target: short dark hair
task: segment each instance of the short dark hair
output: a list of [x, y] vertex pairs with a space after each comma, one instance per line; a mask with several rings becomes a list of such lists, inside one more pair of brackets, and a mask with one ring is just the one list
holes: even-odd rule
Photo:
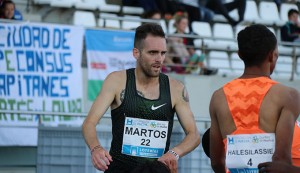
[[276, 37], [266, 26], [259, 24], [254, 24], [256, 25], [251, 25], [242, 30], [238, 33], [238, 39], [237, 37], [240, 58], [244, 61], [246, 67], [247, 66], [253, 66], [260, 65], [267, 57], [267, 56], [270, 52], [275, 50], [277, 45], [277, 41]]
[[143, 42], [148, 35], [156, 36], [160, 37], [165, 38], [165, 34], [162, 28], [159, 24], [153, 23], [146, 23], [136, 28], [135, 36], [134, 41], [134, 47], [140, 50], [141, 49], [143, 48]]
[[1, 8], [4, 9], [6, 5], [11, 4], [13, 4], [15, 7], [15, 3], [13, 1], [9, 0], [4, 0], [1, 5]]
[[148, 161], [134, 169], [131, 173], [169, 173], [171, 172], [169, 168], [163, 163], [159, 161], [155, 160], [156, 161]]
[[294, 14], [294, 13], [299, 14], [299, 11], [295, 9], [290, 9], [288, 12], [288, 17], [289, 17]]

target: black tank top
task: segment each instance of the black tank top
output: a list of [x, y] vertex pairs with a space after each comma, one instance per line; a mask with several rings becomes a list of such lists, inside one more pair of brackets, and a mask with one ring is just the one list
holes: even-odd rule
[[[166, 146], [164, 152], [167, 152], [169, 149], [171, 133], [172, 133], [174, 113], [175, 111], [172, 107], [170, 89], [169, 81], [168, 76], [161, 73], [159, 76], [159, 89], [160, 95], [158, 99], [152, 100], [143, 97], [138, 95], [136, 87], [135, 72], [134, 74], [135, 69], [128, 69], [126, 72], [127, 76], [125, 92], [125, 96], [123, 101], [121, 105], [117, 108], [111, 111], [112, 127], [112, 139], [110, 153], [114, 159], [118, 160], [129, 166], [136, 166], [141, 164], [150, 159], [149, 158], [132, 156], [128, 155], [122, 154], [122, 148], [124, 128], [125, 118], [130, 117], [143, 119], [165, 121], [169, 121], [168, 130], [167, 141]], [[158, 109], [152, 110], [153, 105], [155, 106], [160, 105], [164, 105]]]

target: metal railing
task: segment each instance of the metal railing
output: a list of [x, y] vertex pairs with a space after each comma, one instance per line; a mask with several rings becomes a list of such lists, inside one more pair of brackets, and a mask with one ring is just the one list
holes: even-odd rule
[[[82, 113], [75, 113], [69, 112], [71, 113], [61, 112], [54, 112], [36, 111], [28, 111], [10, 110], [0, 110], [0, 117], [2, 114], [19, 115], [26, 115], [30, 116], [35, 115], [39, 116], [44, 115], [58, 116], [75, 117], [86, 117], [88, 114], [88, 112]], [[197, 122], [211, 123], [209, 122], [211, 121], [209, 117], [197, 117], [196, 115], [195, 120]], [[104, 118], [110, 118], [110, 113], [105, 113], [103, 117]], [[177, 117], [175, 116], [174, 120], [177, 121], [178, 121]], [[42, 123], [41, 121], [40, 123]]]

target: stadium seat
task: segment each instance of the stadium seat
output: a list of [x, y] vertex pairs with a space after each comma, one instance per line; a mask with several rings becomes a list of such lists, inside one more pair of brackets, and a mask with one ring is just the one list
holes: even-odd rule
[[257, 21], [257, 23], [261, 23], [267, 25], [274, 25], [280, 26], [284, 24], [285, 22], [280, 20], [279, 15], [279, 13], [276, 4], [273, 2], [261, 1], [259, 4], [259, 14], [261, 19]]
[[99, 13], [98, 26], [100, 27], [104, 27], [105, 16], [106, 17], [118, 17], [117, 14], [109, 13], [101, 12], [103, 13]]
[[292, 9], [298, 10], [298, 8], [296, 4], [286, 3], [282, 3], [280, 7], [280, 17], [282, 21], [288, 21], [288, 12], [291, 8]]
[[34, 4], [50, 4], [51, 2], [51, 0], [33, 0]]
[[245, 65], [244, 65], [243, 61], [242, 61], [237, 53], [233, 53], [231, 56], [231, 60], [232, 68], [235, 74], [240, 75], [242, 75], [243, 74]]
[[274, 75], [279, 76], [281, 76], [290, 77], [292, 72], [292, 60], [291, 56], [279, 56], [277, 62], [274, 73]]
[[238, 33], [246, 27], [246, 25], [242, 25], [240, 24], [236, 26], [235, 29], [235, 40], [237, 40]]
[[247, 0], [246, 4], [246, 8], [245, 12], [244, 19], [246, 22], [253, 22], [259, 19], [260, 18], [258, 13], [258, 9], [255, 1], [253, 0]]
[[100, 12], [112, 12], [116, 13], [120, 12], [120, 6], [118, 5], [108, 4], [107, 5], [106, 0], [94, 0], [92, 1], [97, 1], [99, 5]]
[[112, 17], [110, 18], [119, 17], [115, 14], [109, 13], [100, 13], [99, 15], [98, 26], [100, 27], [113, 28], [120, 29], [121, 27], [121, 25], [119, 19], [110, 19], [105, 17]]
[[74, 5], [78, 2], [81, 2], [81, 0], [51, 0], [51, 1], [50, 5], [54, 7], [57, 7], [70, 8], [74, 6], [76, 6]]
[[89, 27], [95, 27], [96, 25], [96, 20], [94, 14], [92, 12], [84, 11], [75, 11], [73, 17], [73, 24], [76, 25], [84, 26]]
[[279, 45], [278, 47], [278, 51], [280, 55], [282, 55], [291, 56], [293, 53], [293, 48], [292, 47]]
[[75, 5], [76, 8], [78, 9], [82, 9], [93, 10], [100, 9], [99, 5], [100, 6], [101, 5], [100, 1], [96, 0], [81, 0], [80, 2], [76, 2]]
[[[212, 37], [213, 37], [212, 32], [212, 30], [210, 24], [206, 22], [194, 21], [193, 20], [192, 25], [193, 32], [202, 37], [207, 37], [203, 39], [204, 40], [204, 44], [208, 44], [213, 42]], [[202, 46], [202, 39], [196, 39], [194, 40], [194, 44], [196, 47], [200, 47]]]
[[226, 75], [231, 74], [232, 74], [232, 71], [230, 65], [229, 58], [227, 53], [222, 51], [211, 51], [208, 53], [207, 62], [207, 63], [209, 67], [218, 68], [218, 74]]
[[139, 15], [144, 13], [144, 9], [141, 7], [126, 6], [123, 6], [123, 10], [122, 8], [124, 14], [139, 14]]
[[[120, 28], [125, 29], [129, 30], [134, 29], [141, 25], [142, 22], [138, 20], [142, 19], [138, 16], [134, 16], [126, 15], [124, 17], [127, 19], [133, 19], [131, 20], [126, 20], [122, 21], [122, 27]], [[136, 21], [133, 21], [134, 20]]]
[[222, 23], [215, 23], [213, 26], [212, 30], [213, 30], [214, 43], [213, 43], [210, 45], [208, 45], [209, 48], [217, 50], [227, 50], [236, 51], [237, 49], [237, 44], [235, 40], [234, 34], [231, 25]]
[[160, 22], [160, 24], [165, 33], [167, 33], [168, 32], [166, 22], [164, 19], [161, 19]]

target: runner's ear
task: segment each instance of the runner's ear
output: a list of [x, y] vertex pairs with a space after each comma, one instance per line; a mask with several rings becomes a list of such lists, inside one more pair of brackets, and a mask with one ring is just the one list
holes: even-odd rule
[[138, 59], [140, 57], [140, 53], [139, 49], [135, 48], [134, 47], [132, 52], [135, 59]]
[[210, 129], [209, 127], [203, 135], [202, 140], [202, 146], [204, 151], [206, 155], [210, 158]]

